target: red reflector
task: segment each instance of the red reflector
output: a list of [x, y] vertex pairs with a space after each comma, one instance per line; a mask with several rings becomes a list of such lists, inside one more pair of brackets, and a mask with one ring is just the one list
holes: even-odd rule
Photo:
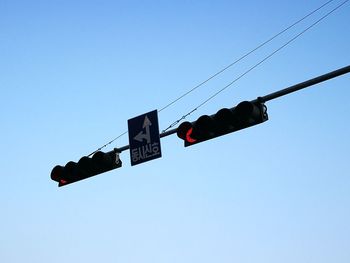
[[193, 139], [191, 136], [193, 129], [194, 128], [191, 128], [187, 131], [186, 136], [186, 140], [188, 143], [192, 143], [196, 142], [196, 139]]

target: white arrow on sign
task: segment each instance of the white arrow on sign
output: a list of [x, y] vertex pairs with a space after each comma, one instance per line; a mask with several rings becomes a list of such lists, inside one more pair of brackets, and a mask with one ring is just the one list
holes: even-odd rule
[[141, 128], [145, 129], [145, 133], [142, 132], [144, 131], [140, 131], [134, 138], [136, 140], [142, 143], [143, 139], [146, 139], [147, 143], [151, 143], [150, 131], [150, 127], [152, 124], [150, 120], [148, 118], [146, 114], [143, 125], [143, 127]]

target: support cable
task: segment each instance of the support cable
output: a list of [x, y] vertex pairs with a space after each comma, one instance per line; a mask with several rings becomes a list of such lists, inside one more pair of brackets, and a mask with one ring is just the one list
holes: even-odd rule
[[311, 12], [306, 15], [276, 34], [270, 38], [259, 45], [257, 47], [246, 53], [228, 65], [197, 85], [180, 96], [160, 109], [159, 112], [160, 112], [171, 106], [186, 96], [205, 84], [214, 78], [233, 66], [241, 61], [273, 40], [287, 31], [306, 19], [327, 5], [334, 1], [335, 0], [330, 0], [325, 3]]
[[302, 31], [278, 48], [261, 60], [242, 74], [212, 95], [205, 100], [193, 109], [171, 124], [165, 129], [161, 132], [165, 132], [170, 129], [177, 125], [180, 121], [185, 119], [194, 112], [206, 104], [225, 90], [230, 87], [239, 80], [270, 58], [284, 48], [315, 26], [334, 12], [350, 0], [346, 0], [340, 4], [327, 13], [319, 19]]
[[[335, 0], [329, 0], [317, 8], [287, 27], [259, 45], [222, 69], [214, 74], [191, 89], [180, 96], [163, 107], [158, 111], [160, 112], [166, 109], [205, 84], [225, 71], [241, 61], [267, 44], [290, 29], [306, 19]], [[331, 13], [349, 1], [347, 0], [327, 14], [294, 38], [278, 49], [265, 58], [233, 81], [203, 102], [198, 106], [183, 116], [178, 120], [171, 124], [170, 126], [161, 132], [164, 133], [186, 118], [200, 107], [202, 106], [215, 97], [220, 93], [227, 88], [261, 64], [266, 60], [283, 48], [302, 34], [322, 20]], [[87, 156], [90, 156], [101, 150], [111, 144], [118, 139], [128, 133], [126, 131], [97, 149]]]

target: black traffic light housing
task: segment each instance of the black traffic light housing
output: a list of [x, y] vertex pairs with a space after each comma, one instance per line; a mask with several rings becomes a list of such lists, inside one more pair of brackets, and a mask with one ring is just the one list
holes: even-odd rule
[[96, 152], [92, 157], [83, 156], [77, 163], [72, 161], [68, 162], [64, 167], [59, 165], [55, 166], [51, 172], [51, 179], [58, 182], [59, 187], [85, 179], [120, 167], [122, 166], [122, 162], [119, 158], [119, 153], [116, 149], [113, 151], [105, 153], [100, 151]]
[[230, 109], [226, 108], [221, 109], [215, 114], [210, 116], [206, 115], [201, 116], [195, 122], [183, 122], [177, 129], [177, 133], [178, 137], [184, 140], [185, 147], [189, 146], [211, 139], [233, 132], [259, 124], [268, 120], [267, 109], [264, 103], [259, 101], [259, 100], [251, 102], [247, 101], [240, 102], [236, 107]]

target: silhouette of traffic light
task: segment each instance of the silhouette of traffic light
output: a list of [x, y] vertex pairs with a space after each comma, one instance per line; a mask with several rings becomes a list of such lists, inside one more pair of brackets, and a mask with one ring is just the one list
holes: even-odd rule
[[259, 124], [268, 120], [267, 109], [264, 103], [258, 101], [256, 102], [243, 101], [235, 107], [230, 109], [226, 108], [221, 109], [215, 114], [210, 116], [206, 115], [201, 116], [195, 122], [183, 122], [177, 129], [177, 136], [184, 140], [184, 146], [186, 147], [233, 132]]
[[113, 151], [105, 153], [98, 150], [91, 158], [86, 156], [82, 157], [77, 163], [72, 161], [68, 162], [65, 166], [56, 165], [51, 172], [51, 179], [58, 182], [59, 187], [85, 179], [120, 167], [122, 166], [122, 162], [119, 158], [119, 154], [117, 151]]

